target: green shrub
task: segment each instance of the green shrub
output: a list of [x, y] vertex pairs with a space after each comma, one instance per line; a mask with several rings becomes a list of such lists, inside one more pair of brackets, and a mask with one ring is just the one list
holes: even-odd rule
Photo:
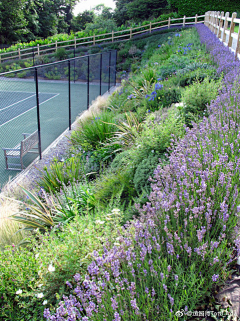
[[130, 151], [128, 150], [122, 152], [117, 155], [116, 156], [112, 162], [110, 166], [110, 170], [114, 173], [123, 170], [125, 168], [130, 167], [131, 162], [131, 158]]
[[80, 128], [74, 131], [71, 136], [71, 142], [73, 146], [77, 149], [82, 146], [85, 151], [94, 149], [102, 143], [112, 136], [115, 130], [115, 126], [112, 123], [113, 118], [114, 114], [110, 112], [105, 111], [100, 114], [96, 115], [92, 115], [92, 117], [84, 121], [80, 121]]
[[[33, 237], [29, 238], [26, 246], [20, 248], [15, 246], [7, 247], [4, 251], [0, 251], [0, 302], [1, 306], [0, 315], [0, 319], [7, 321], [30, 320], [41, 321], [46, 319], [42, 317], [44, 308], [58, 304], [63, 294], [69, 294], [69, 289], [66, 283], [67, 280], [71, 281], [72, 277], [77, 273], [84, 275], [87, 271], [87, 266], [92, 260], [92, 252], [95, 250], [101, 253], [103, 249], [101, 241], [107, 239], [114, 244], [122, 218], [122, 212], [115, 208], [115, 204], [111, 203], [104, 211], [96, 210], [92, 215], [78, 216], [69, 224], [65, 225], [63, 230], [60, 224], [58, 230], [53, 231], [48, 235], [44, 235], [37, 232]], [[51, 265], [55, 270], [51, 272], [48, 270]], [[16, 294], [20, 289], [23, 293]], [[42, 293], [43, 297], [36, 297]]]
[[27, 71], [22, 71], [24, 72], [19, 72], [15, 75], [19, 78], [23, 78], [26, 77], [27, 73]]
[[182, 87], [185, 87], [190, 85], [197, 81], [202, 82], [205, 78], [209, 78], [209, 80], [214, 79], [212, 80], [216, 80], [220, 77], [218, 77], [215, 69], [211, 66], [210, 65], [208, 69], [206, 69], [200, 68], [192, 71], [180, 73], [181, 69], [177, 74], [177, 76], [175, 82], [175, 83]]
[[128, 49], [126, 48], [124, 48], [119, 51], [118, 52], [118, 59], [119, 61], [123, 61], [123, 58], [127, 58], [128, 56]]
[[97, 202], [101, 205], [105, 205], [109, 202], [114, 199], [121, 199], [121, 202], [125, 202], [128, 204], [131, 200], [133, 196], [136, 196], [136, 194], [132, 180], [132, 176], [131, 169], [125, 168], [125, 169], [117, 171], [113, 173], [110, 172], [104, 175], [102, 175], [100, 179], [96, 181], [95, 186], [95, 192], [94, 194]]
[[62, 77], [61, 73], [59, 72], [57, 67], [56, 66], [53, 70], [49, 70], [49, 71], [44, 73], [44, 76], [49, 79], [52, 80], [60, 80]]
[[153, 177], [153, 173], [159, 163], [159, 155], [155, 155], [154, 153], [150, 153], [147, 158], [142, 160], [137, 167], [134, 176], [133, 180], [134, 186], [137, 192], [141, 194], [144, 190], [146, 191], [150, 191], [150, 187], [151, 183], [148, 179], [150, 176]]
[[55, 158], [49, 169], [46, 167], [44, 167], [44, 172], [42, 172], [42, 176], [40, 181], [38, 183], [39, 186], [43, 187], [45, 191], [49, 193], [51, 192], [55, 193], [60, 191], [63, 187], [68, 185], [73, 182], [81, 181], [84, 176], [84, 165], [81, 157], [72, 157], [63, 162], [61, 162]]
[[[168, 107], [172, 105], [173, 103], [177, 103], [181, 101], [182, 90], [178, 87], [173, 85], [174, 86], [170, 87], [169, 88], [164, 85], [163, 89], [162, 90], [157, 92], [157, 96], [156, 99], [158, 103], [159, 104], [163, 107]], [[151, 104], [150, 105], [151, 107]]]
[[221, 85], [221, 80], [216, 82], [213, 80], [210, 81], [208, 77], [201, 82], [198, 80], [194, 83], [185, 89], [182, 95], [182, 99], [184, 106], [182, 110], [187, 125], [190, 126], [192, 121], [203, 117], [204, 116], [208, 116], [207, 108], [207, 104], [210, 104], [211, 101], [216, 98], [219, 89]]
[[58, 212], [57, 216], [58, 218], [58, 222], [66, 223], [73, 219], [77, 215], [83, 214], [84, 211], [88, 213], [94, 209], [96, 204], [92, 186], [86, 184], [71, 182], [68, 187], [63, 187], [63, 188], [59, 197], [57, 196], [60, 206], [58, 206]]
[[54, 55], [57, 60], [63, 60], [67, 58], [67, 54], [65, 48], [60, 48], [62, 47], [58, 48], [55, 54]]
[[160, 155], [166, 152], [168, 147], [170, 146], [172, 135], [178, 137], [182, 137], [184, 134], [184, 120], [176, 107], [173, 107], [169, 109], [163, 109], [150, 114], [146, 119], [144, 128], [140, 137], [136, 141], [135, 148], [132, 152], [132, 156], [133, 164], [137, 163], [138, 165], [144, 158], [145, 160], [150, 153], [155, 153], [156, 155]]
[[29, 61], [25, 61], [24, 63], [24, 67], [27, 68], [34, 66], [33, 65], [32, 61], [27, 62]]

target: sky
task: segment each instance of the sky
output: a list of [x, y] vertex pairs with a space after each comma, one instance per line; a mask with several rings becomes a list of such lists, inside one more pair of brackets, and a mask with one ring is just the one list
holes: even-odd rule
[[115, 8], [115, 2], [114, 4], [113, 0], [81, 0], [75, 7], [73, 11], [73, 14], [76, 15], [81, 12], [86, 11], [84, 10], [89, 10], [98, 5], [99, 4], [103, 4], [108, 7]]

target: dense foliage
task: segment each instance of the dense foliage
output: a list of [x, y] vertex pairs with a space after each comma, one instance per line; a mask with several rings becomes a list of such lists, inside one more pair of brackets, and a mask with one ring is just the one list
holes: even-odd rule
[[4, 0], [0, 2], [0, 43], [6, 43], [10, 44], [17, 41], [30, 41], [36, 39], [36, 37], [40, 37], [44, 38], [57, 33], [65, 32], [69, 33], [72, 16], [72, 10], [77, 0], [58, 0], [54, 1], [46, 0], [42, 1], [38, 0], [26, 1], [27, 0], [15, 1], [16, 0], [6, 1]]
[[129, 20], [136, 21], [138, 22], [146, 19], [150, 19], [157, 18], [158, 16], [168, 12], [168, 4], [167, 0], [155, 1], [157, 0], [149, 0], [145, 1], [139, 0], [117, 0], [116, 3], [116, 8], [114, 12], [114, 18], [116, 21], [118, 25], [120, 25], [124, 24]]
[[230, 273], [229, 265], [238, 257], [240, 251], [237, 225], [239, 214], [239, 129], [240, 116], [239, 109], [239, 76], [240, 64], [229, 50], [219, 43], [218, 39], [204, 26], [198, 27], [201, 38], [207, 45], [219, 65], [218, 74], [224, 73], [223, 87], [215, 101], [212, 101], [208, 109], [209, 117], [193, 125], [182, 139], [172, 139], [171, 152], [168, 165], [156, 167], [149, 201], [142, 209], [138, 206], [142, 216], [119, 231], [118, 243], [113, 246], [105, 245], [103, 255], [97, 252], [84, 277], [77, 273], [69, 284], [71, 296], [65, 296], [53, 316], [47, 308], [44, 313], [47, 320], [66, 320], [70, 316], [76, 320], [147, 320], [152, 319], [177, 320], [191, 311], [204, 304], [209, 289], [215, 289]]
[[[227, 181], [228, 187], [213, 191], [211, 184], [216, 186], [219, 175], [214, 170], [220, 168], [213, 163], [208, 171], [210, 153], [204, 154], [207, 132], [201, 130], [208, 121], [199, 111], [198, 106], [204, 109], [216, 96], [215, 86], [220, 87], [222, 70], [216, 71], [217, 66], [200, 42], [196, 30], [188, 30], [152, 36], [122, 48], [122, 57], [132, 56], [132, 73], [127, 77], [123, 70], [121, 87], [103, 104], [81, 121], [71, 137], [71, 148], [61, 161], [55, 160], [44, 172], [33, 193], [27, 191], [19, 212], [11, 218], [25, 224], [31, 234], [26, 247], [17, 247], [13, 244], [1, 253], [0, 288], [3, 294], [0, 299], [1, 307], [1, 317], [5, 320], [43, 320], [42, 312], [46, 306], [45, 317], [51, 320], [81, 319], [86, 320], [136, 320], [153, 319], [170, 320], [174, 318], [174, 312], [182, 308], [193, 309], [209, 296], [217, 281], [227, 277], [229, 270], [221, 270], [227, 261], [233, 258], [232, 248], [228, 246], [231, 241], [222, 231], [231, 231], [238, 217], [225, 215], [222, 198], [226, 193], [225, 201], [232, 204], [232, 211], [236, 210], [237, 189]], [[238, 173], [233, 165], [223, 163], [224, 174], [236, 181]], [[186, 127], [185, 107], [193, 115], [196, 122], [191, 130]], [[195, 161], [191, 148], [196, 143], [201, 157]], [[224, 147], [233, 163], [235, 154], [224, 141]], [[218, 155], [223, 143], [221, 138], [218, 147], [212, 154], [212, 162]], [[193, 108], [194, 94], [202, 97]], [[205, 203], [210, 217], [202, 215]], [[185, 96], [186, 89], [192, 96], [189, 102]], [[206, 242], [213, 247], [205, 253]], [[209, 229], [213, 221], [216, 226], [214, 230]], [[195, 216], [191, 216], [187, 208], [191, 209]], [[136, 210], [134, 202], [141, 204]], [[220, 161], [228, 161], [224, 155]], [[237, 139], [234, 131], [232, 139]], [[131, 220], [138, 215], [139, 220]], [[229, 120], [225, 114], [224, 121]], [[211, 120], [211, 109], [208, 113]], [[208, 202], [214, 194], [214, 199]], [[226, 228], [222, 223], [223, 217]]]
[[240, 13], [240, 4], [233, 0], [222, 1], [216, 0], [209, 1], [205, 0], [194, 1], [188, 0], [168, 0], [169, 5], [171, 6], [173, 10], [177, 10], [179, 14], [189, 16], [193, 16], [197, 14], [199, 15], [204, 14], [208, 11], [219, 11], [228, 12], [233, 13], [231, 12], [236, 12]]

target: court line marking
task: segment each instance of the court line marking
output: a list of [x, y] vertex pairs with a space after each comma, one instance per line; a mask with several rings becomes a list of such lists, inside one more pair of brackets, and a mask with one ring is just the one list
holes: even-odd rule
[[37, 94], [33, 94], [35, 95], [32, 95], [26, 98], [16, 102], [12, 104], [1, 109], [0, 108], [0, 113], [3, 109], [4, 110], [12, 106], [24, 101], [35, 96]]
[[[32, 92], [20, 91], [8, 91], [0, 90], [0, 94], [1, 92], [6, 93], [15, 93], [13, 92], [19, 93], [23, 93], [36, 94], [36, 92]], [[54, 93], [44, 92], [40, 92], [38, 93], [49, 94], [57, 94], [59, 93]]]
[[[1, 127], [15, 119], [21, 116], [30, 111], [36, 107], [36, 104], [35, 106], [29, 109], [23, 113], [15, 117], [0, 125], [0, 127]], [[41, 105], [50, 100], [54, 98], [59, 95], [61, 94], [59, 93], [57, 94], [56, 94], [52, 97], [41, 103], [38, 105]]]
[[[3, 110], [8, 108], [19, 103], [35, 96], [36, 96], [36, 93], [34, 93], [34, 94], [26, 98], [16, 102], [12, 104], [1, 109], [0, 107], [0, 112]], [[39, 92], [39, 94], [43, 94], [56, 95], [56, 93], [47, 93]], [[27, 93], [29, 92], [25, 92], [23, 93]]]

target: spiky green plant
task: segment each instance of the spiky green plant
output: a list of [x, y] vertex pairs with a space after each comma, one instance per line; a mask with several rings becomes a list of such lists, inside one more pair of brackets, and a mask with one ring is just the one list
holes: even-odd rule
[[57, 222], [53, 219], [55, 218], [57, 211], [56, 207], [53, 203], [51, 206], [42, 202], [39, 197], [38, 197], [31, 192], [22, 187], [22, 189], [31, 203], [32, 204], [22, 201], [20, 202], [22, 209], [18, 212], [10, 216], [10, 220], [11, 219], [25, 225], [26, 226], [20, 230], [25, 230], [32, 231], [36, 229], [42, 230], [44, 231], [54, 226]]

